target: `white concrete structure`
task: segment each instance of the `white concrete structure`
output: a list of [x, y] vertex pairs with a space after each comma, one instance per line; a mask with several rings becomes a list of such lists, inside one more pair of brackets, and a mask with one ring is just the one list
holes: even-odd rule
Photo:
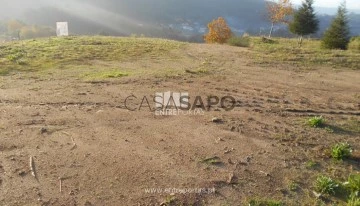
[[56, 25], [56, 30], [57, 36], [68, 36], [69, 34], [68, 26], [68, 22], [57, 22]]

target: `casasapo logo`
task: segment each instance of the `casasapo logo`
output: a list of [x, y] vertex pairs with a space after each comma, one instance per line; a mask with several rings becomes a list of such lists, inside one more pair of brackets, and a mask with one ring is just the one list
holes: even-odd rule
[[[133, 111], [140, 111], [146, 108], [155, 113], [155, 115], [162, 116], [190, 115], [204, 115], [205, 111], [209, 111], [213, 108], [220, 108], [226, 111], [229, 111], [235, 108], [236, 101], [234, 97], [230, 96], [219, 97], [217, 96], [209, 96], [205, 98], [200, 96], [191, 97], [188, 92], [161, 92], [155, 93], [154, 97], [149, 98], [145, 96], [141, 99], [133, 95], [126, 98], [125, 102], [125, 106], [128, 110]], [[150, 103], [149, 99], [152, 99], [153, 104]]]
[[203, 115], [205, 111], [201, 108], [192, 108], [191, 106], [189, 93], [185, 92], [172, 92], [168, 91], [170, 92], [160, 93], [156, 93], [155, 96], [155, 115], [163, 116], [180, 115]]

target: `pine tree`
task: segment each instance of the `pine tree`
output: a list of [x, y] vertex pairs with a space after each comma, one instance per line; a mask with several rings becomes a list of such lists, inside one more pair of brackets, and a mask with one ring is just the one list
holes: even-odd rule
[[289, 28], [291, 32], [300, 36], [299, 43], [300, 47], [301, 46], [303, 37], [305, 35], [309, 35], [317, 32], [319, 28], [319, 21], [317, 17], [316, 16], [313, 6], [314, 0], [305, 0], [302, 4], [302, 6], [294, 13], [294, 17], [293, 21], [289, 24]]
[[346, 7], [345, 2], [339, 6], [337, 15], [333, 21], [332, 22], [330, 26], [324, 34], [322, 41], [322, 47], [328, 49], [343, 49], [343, 50], [347, 49], [350, 39], [350, 29], [348, 25], [347, 11]]

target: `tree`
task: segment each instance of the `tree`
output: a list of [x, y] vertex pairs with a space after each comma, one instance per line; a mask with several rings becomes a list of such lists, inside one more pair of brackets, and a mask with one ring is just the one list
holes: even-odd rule
[[10, 35], [14, 36], [16, 35], [20, 40], [20, 34], [21, 28], [25, 26], [25, 24], [17, 20], [11, 20], [7, 22], [8, 31], [10, 34]]
[[298, 44], [301, 46], [303, 37], [305, 35], [309, 35], [317, 32], [319, 28], [319, 21], [315, 14], [313, 6], [314, 0], [305, 0], [302, 4], [302, 6], [294, 13], [294, 17], [293, 21], [289, 24], [289, 28], [291, 32], [300, 36]]
[[350, 29], [348, 25], [348, 21], [346, 5], [344, 1], [339, 7], [338, 10], [337, 15], [332, 22], [330, 26], [325, 32], [322, 41], [322, 47], [328, 49], [343, 49], [343, 50], [347, 49], [347, 47], [350, 41]]
[[293, 8], [291, 1], [292, 0], [277, 0], [277, 2], [268, 2], [267, 4], [267, 8], [269, 16], [270, 17], [268, 17], [272, 25], [271, 26], [270, 32], [269, 34], [269, 38], [271, 38], [274, 27], [275, 24], [282, 23], [289, 23], [287, 19], [288, 16], [292, 15], [294, 11]]
[[7, 27], [5, 23], [1, 21], [0, 22], [0, 34], [3, 34], [7, 32]]
[[28, 39], [46, 37], [55, 36], [56, 34], [56, 33], [53, 28], [42, 26], [33, 25], [30, 25], [22, 27], [20, 31], [22, 39]]
[[224, 43], [232, 36], [232, 32], [230, 28], [223, 17], [219, 17], [219, 18], [214, 20], [208, 24], [209, 33], [204, 36], [204, 39], [206, 43]]

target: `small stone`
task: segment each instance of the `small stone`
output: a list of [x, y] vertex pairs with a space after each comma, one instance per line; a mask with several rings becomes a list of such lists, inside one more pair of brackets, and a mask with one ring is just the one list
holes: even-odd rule
[[21, 170], [18, 174], [18, 175], [23, 177], [24, 176], [26, 175], [26, 172], [22, 171]]
[[227, 182], [229, 184], [234, 184], [236, 182], [236, 178], [234, 174], [233, 173], [229, 174], [229, 176]]
[[234, 162], [229, 158], [228, 161], [229, 164], [234, 165], [236, 163]]
[[91, 202], [87, 201], [86, 201], [84, 205], [85, 206], [93, 206], [93, 204]]
[[213, 124], [214, 123], [221, 123], [224, 121], [222, 119], [215, 117], [212, 119]]
[[40, 131], [41, 134], [47, 133], [48, 132], [47, 128], [41, 128]]

